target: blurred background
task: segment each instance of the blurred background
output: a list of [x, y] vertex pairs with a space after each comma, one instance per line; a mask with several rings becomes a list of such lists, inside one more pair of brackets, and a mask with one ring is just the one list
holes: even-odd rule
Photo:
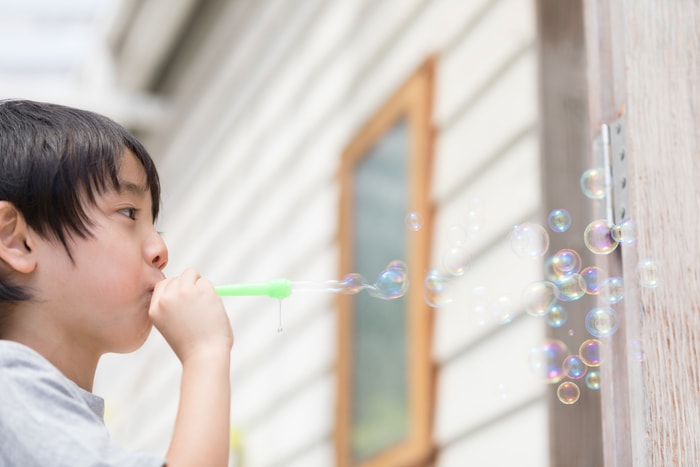
[[[602, 465], [599, 401], [596, 365], [586, 366], [590, 376], [564, 374], [559, 362], [589, 339], [578, 308], [591, 296], [560, 297], [558, 314], [548, 314], [556, 298], [540, 287], [548, 256], [565, 247], [578, 252], [579, 269], [595, 264], [580, 237], [590, 217], [591, 201], [579, 188], [579, 176], [589, 165], [587, 115], [580, 1], [559, 16], [540, 14], [544, 1], [521, 0], [0, 0], [0, 98], [19, 97], [65, 104], [101, 112], [126, 126], [142, 140], [160, 167], [164, 208], [158, 224], [170, 249], [169, 275], [193, 266], [216, 284], [269, 280], [278, 277], [321, 284], [316, 291], [299, 291], [281, 302], [265, 297], [225, 298], [236, 338], [232, 362], [231, 466], [489, 466]], [[166, 452], [179, 392], [179, 362], [155, 330], [144, 347], [134, 354], [104, 356], [94, 391], [106, 399], [106, 421], [116, 441], [129, 448]], [[393, 301], [367, 293], [382, 282], [382, 268], [396, 259], [408, 267], [409, 292]], [[350, 273], [361, 274], [365, 290], [349, 290], [343, 279]], [[547, 223], [549, 212], [565, 208], [572, 216]], [[322, 290], [329, 280], [355, 295]]]

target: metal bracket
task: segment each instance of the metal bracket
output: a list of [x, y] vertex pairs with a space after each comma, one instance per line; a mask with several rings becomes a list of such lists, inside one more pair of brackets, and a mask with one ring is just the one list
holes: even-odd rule
[[611, 123], [602, 125], [601, 130], [602, 149], [606, 180], [606, 210], [608, 219], [614, 226], [630, 218], [628, 199], [627, 156], [625, 150], [624, 138], [625, 134], [624, 117], [621, 117]]

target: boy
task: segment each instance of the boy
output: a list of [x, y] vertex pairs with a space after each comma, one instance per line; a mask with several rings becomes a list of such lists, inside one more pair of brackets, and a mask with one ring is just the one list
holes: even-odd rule
[[[153, 161], [140, 143], [122, 127], [101, 115], [62, 106], [19, 100], [0, 101], [0, 466], [163, 466], [226, 466], [228, 458], [229, 414], [229, 369], [233, 335], [223, 304], [210, 283], [189, 269], [178, 277], [165, 278], [162, 271], [168, 260], [167, 248], [153, 225], [159, 210], [160, 185]], [[163, 335], [183, 365], [180, 399], [172, 440], [165, 459], [150, 453], [129, 453], [112, 444], [103, 422], [104, 401], [90, 392], [99, 357], [106, 352], [129, 352], [141, 347], [154, 324]]]

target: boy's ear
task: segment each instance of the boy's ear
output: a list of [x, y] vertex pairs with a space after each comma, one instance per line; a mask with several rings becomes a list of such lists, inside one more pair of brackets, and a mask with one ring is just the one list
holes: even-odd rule
[[33, 233], [29, 228], [24, 217], [13, 204], [7, 201], [0, 201], [0, 259], [13, 269], [18, 272], [27, 274], [33, 272], [36, 267], [36, 259], [32, 249], [32, 238]]

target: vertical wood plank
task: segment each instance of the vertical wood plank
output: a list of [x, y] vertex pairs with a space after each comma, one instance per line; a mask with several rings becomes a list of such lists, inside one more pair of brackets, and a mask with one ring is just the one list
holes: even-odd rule
[[[589, 165], [589, 143], [585, 45], [583, 26], [583, 12], [581, 0], [538, 0], [539, 53], [540, 57], [541, 149], [543, 181], [544, 217], [553, 209], [566, 208], [572, 215], [572, 226], [567, 232], [551, 234], [549, 255], [567, 247], [580, 253], [584, 267], [594, 264], [595, 260], [584, 244], [582, 232], [591, 216], [590, 205], [582, 195], [579, 186], [579, 176]], [[581, 387], [581, 397], [574, 405], [563, 405], [556, 395], [557, 385], [548, 386], [550, 457], [551, 465], [572, 467], [602, 465], [602, 446], [600, 404], [600, 393], [587, 388], [582, 379], [575, 383]], [[583, 318], [591, 307], [592, 297], [586, 295], [577, 301], [562, 303], [569, 317], [562, 328], [548, 328], [548, 335], [566, 343], [571, 354], [577, 354], [581, 342], [588, 338]]]

